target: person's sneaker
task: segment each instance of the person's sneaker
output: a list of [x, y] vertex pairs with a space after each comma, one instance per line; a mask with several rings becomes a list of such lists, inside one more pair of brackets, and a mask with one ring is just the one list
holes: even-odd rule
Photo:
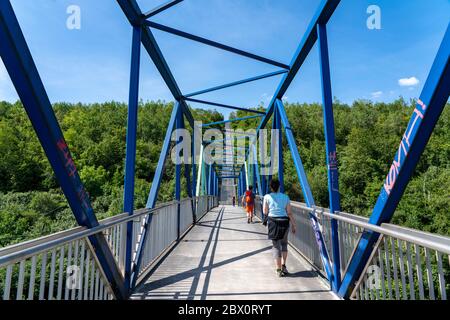
[[287, 271], [286, 265], [282, 265], [282, 269], [281, 269], [284, 274], [287, 275], [289, 274], [288, 269]]
[[280, 277], [284, 277], [285, 275], [283, 271], [281, 270], [283, 269], [277, 269], [276, 272], [279, 278]]
[[247, 223], [249, 224], [250, 223], [250, 219], [248, 217]]

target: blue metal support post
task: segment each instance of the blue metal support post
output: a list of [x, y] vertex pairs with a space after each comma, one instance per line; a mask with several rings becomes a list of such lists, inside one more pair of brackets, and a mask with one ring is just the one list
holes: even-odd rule
[[[325, 136], [326, 148], [326, 154], [328, 169], [328, 184], [330, 213], [333, 214], [340, 211], [340, 198], [338, 182], [338, 168], [335, 135], [331, 82], [329, 61], [326, 25], [318, 24], [317, 28], [319, 49], [322, 88], [323, 106], [323, 112]], [[334, 280], [332, 283], [332, 288], [335, 293], [339, 290], [341, 280], [338, 226], [337, 221], [333, 219], [331, 221], [331, 237]]]
[[193, 133], [192, 132], [191, 147], [191, 158], [192, 182], [191, 187], [192, 191], [191, 195], [193, 199], [192, 204], [193, 223], [195, 224], [197, 222], [196, 215], [196, 202], [195, 198], [198, 196], [196, 192], [198, 191], [196, 190], [197, 184], [197, 168], [196, 161], [197, 157], [196, 152], [196, 147], [195, 143], [196, 139], [196, 132], [195, 125], [192, 129]]
[[[146, 208], [153, 208], [156, 204], [158, 194], [164, 170], [165, 161], [169, 153], [170, 146], [172, 133], [176, 125], [177, 117], [179, 111], [182, 106], [178, 102], [174, 105], [171, 116], [166, 133], [165, 139], [163, 145], [160, 155], [158, 163], [152, 183], [151, 188], [147, 202]], [[147, 235], [152, 219], [152, 215], [149, 215], [146, 219], [141, 237], [141, 241], [139, 243], [136, 255], [135, 262], [132, 272], [131, 281], [131, 287], [134, 287], [137, 279], [137, 273], [139, 269], [141, 263], [143, 251], [145, 248], [145, 244]]]
[[[281, 100], [277, 100], [276, 103], [280, 117], [285, 129], [286, 138], [291, 151], [292, 156], [304, 197], [306, 203], [308, 207], [313, 208], [315, 205], [311, 190], [306, 175], [292, 130], [287, 117], [285, 109]], [[311, 212], [310, 217], [311, 222], [319, 249], [322, 262], [330, 284], [333, 280], [333, 275], [327, 250], [321, 230], [320, 230], [316, 215]]]
[[212, 181], [213, 175], [212, 164], [209, 164], [208, 167], [208, 185], [207, 194], [210, 195], [212, 194]]
[[[182, 161], [181, 160], [179, 150], [180, 152], [180, 144], [182, 140], [182, 136], [177, 134], [176, 138], [177, 142], [176, 153], [177, 161], [175, 169], [176, 174], [175, 175], [175, 199], [177, 202], [177, 241], [179, 241], [181, 233], [181, 214], [180, 210], [181, 192], [181, 170], [182, 164], [181, 166]], [[176, 129], [180, 129], [184, 128], [184, 124], [183, 113], [181, 109], [179, 109], [176, 118]]]
[[[137, 124], [139, 96], [140, 53], [141, 45], [141, 27], [133, 27], [132, 50], [131, 62], [130, 81], [127, 130], [126, 151], [124, 190], [124, 200], [123, 211], [133, 216], [134, 210], [135, 166], [136, 154], [136, 144]], [[127, 223], [126, 245], [125, 272], [124, 280], [126, 289], [130, 291], [131, 269], [132, 265], [133, 225], [133, 220]]]
[[[381, 190], [368, 223], [379, 225], [390, 221], [402, 196], [420, 158], [428, 142], [432, 132], [448, 100], [450, 92], [450, 65], [449, 61], [450, 53], [450, 24], [449, 24], [423, 89], [401, 141], [399, 147]], [[379, 234], [371, 231], [364, 231], [360, 238], [342, 281], [339, 293], [340, 297], [349, 297], [355, 283], [359, 278], [363, 269], [369, 258]]]
[[[46, 91], [12, 7], [10, 1], [0, 1], [0, 56], [5, 66], [28, 115], [40, 142], [71, 209], [79, 225], [89, 228], [93, 228], [99, 225], [90, 202], [88, 194], [81, 181], [69, 149], [66, 143]], [[95, 250], [96, 256], [117, 299], [127, 299], [128, 293], [124, 286], [123, 278], [104, 236], [100, 233], [89, 237], [90, 242]]]
[[280, 184], [280, 192], [284, 193], [285, 192], [284, 179], [284, 159], [283, 154], [282, 135], [281, 120], [278, 109], [277, 107], [274, 111], [274, 117], [275, 129], [278, 130], [278, 139], [277, 143], [278, 151], [278, 177]]

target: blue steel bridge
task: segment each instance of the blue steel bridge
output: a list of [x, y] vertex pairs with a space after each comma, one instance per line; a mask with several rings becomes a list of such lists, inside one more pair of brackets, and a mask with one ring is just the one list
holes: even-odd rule
[[[147, 12], [143, 11], [135, 0], [116, 0], [133, 31], [129, 93], [123, 213], [99, 222], [80, 177], [21, 29], [9, 0], [1, 0], [0, 5], [0, 55], [71, 208], [79, 227], [41, 238], [0, 249], [0, 296], [2, 300], [47, 299], [85, 300], [104, 299], [361, 299], [447, 299], [449, 288], [450, 238], [390, 224], [391, 219], [423, 151], [449, 97], [450, 81], [449, 59], [450, 47], [450, 28], [446, 32], [398, 149], [369, 218], [360, 217], [341, 211], [327, 35], [327, 23], [340, 4], [340, 0], [324, 0], [317, 9], [290, 63], [279, 62], [208, 39], [153, 22], [152, 17], [165, 10], [175, 10], [180, 0], [174, 0]], [[268, 191], [270, 176], [263, 174], [261, 163], [249, 161], [256, 152], [255, 139], [246, 145], [244, 163], [207, 164], [199, 154], [192, 154], [192, 163], [176, 164], [176, 189], [173, 201], [168, 203], [156, 203], [162, 175], [171, 146], [171, 135], [174, 130], [183, 128], [185, 121], [194, 129], [194, 120], [188, 102], [250, 112], [260, 119], [256, 132], [266, 128], [272, 118], [272, 128], [284, 130], [272, 148], [278, 148], [277, 159], [278, 166], [276, 176], [283, 186], [283, 165], [282, 138], [286, 141], [292, 156], [305, 203], [292, 202], [298, 233], [290, 235], [289, 278], [275, 279], [266, 231], [260, 222], [247, 225], [243, 208], [231, 206], [230, 199], [234, 194], [238, 199], [249, 185], [257, 186], [256, 215], [262, 218], [261, 199]], [[282, 99], [316, 42], [319, 50], [321, 83], [328, 169], [329, 208], [316, 207], [290, 123]], [[187, 94], [181, 91], [153, 35], [154, 29], [165, 32], [274, 66], [278, 71]], [[148, 54], [173, 96], [175, 102], [146, 206], [142, 208], [133, 208], [140, 62], [142, 48]], [[270, 77], [283, 75], [267, 109], [263, 112], [197, 99], [198, 95]], [[181, 181], [182, 165], [187, 183], [188, 198], [181, 199]], [[224, 146], [228, 153], [237, 153], [233, 146]]]

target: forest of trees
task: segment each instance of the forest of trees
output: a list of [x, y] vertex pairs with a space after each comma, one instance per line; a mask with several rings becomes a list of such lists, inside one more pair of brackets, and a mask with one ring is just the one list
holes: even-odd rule
[[[13, 104], [0, 101], [0, 247], [30, 239], [75, 226], [75, 221], [23, 107], [20, 102]], [[412, 104], [400, 99], [390, 104], [356, 101], [350, 106], [336, 101], [334, 107], [342, 205], [343, 211], [366, 216], [370, 214], [412, 112]], [[89, 193], [96, 214], [99, 219], [122, 212], [124, 164], [127, 111], [126, 104], [112, 102], [101, 104], [86, 105], [76, 104], [55, 104], [54, 109], [84, 184]], [[448, 104], [441, 117], [394, 217], [394, 223], [427, 231], [450, 235], [450, 111]], [[321, 104], [285, 104], [317, 205], [328, 206], [327, 176]], [[145, 206], [152, 179], [155, 171], [173, 104], [158, 102], [140, 102], [136, 170], [136, 209]], [[302, 195], [290, 154], [289, 148], [284, 147], [286, 189], [292, 200], [302, 201]], [[173, 199], [174, 185], [174, 165], [166, 165], [159, 201]], [[192, 111], [196, 119], [208, 122], [223, 120], [223, 116], [219, 112], [197, 109]], [[235, 126], [246, 129], [255, 127], [259, 119], [242, 122]], [[243, 116], [247, 114], [239, 111], [231, 116]]]

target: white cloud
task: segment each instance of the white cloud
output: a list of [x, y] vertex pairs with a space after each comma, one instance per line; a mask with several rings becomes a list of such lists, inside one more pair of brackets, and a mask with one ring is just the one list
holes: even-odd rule
[[377, 92], [372, 92], [371, 94], [372, 98], [376, 99], [381, 97], [383, 94], [383, 92], [381, 91], [375, 91]]
[[420, 82], [417, 78], [413, 76], [414, 77], [407, 78], [403, 78], [398, 80], [399, 85], [402, 86], [416, 86]]

